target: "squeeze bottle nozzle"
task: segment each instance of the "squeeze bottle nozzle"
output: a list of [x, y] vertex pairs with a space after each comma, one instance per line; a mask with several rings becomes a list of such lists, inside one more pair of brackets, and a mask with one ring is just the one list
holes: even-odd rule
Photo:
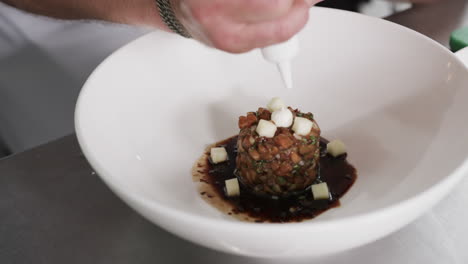
[[297, 37], [293, 36], [292, 38], [285, 42], [280, 43], [269, 46], [262, 49], [262, 53], [264, 58], [269, 61], [276, 64], [284, 83], [287, 88], [291, 89], [293, 85], [291, 69], [291, 61], [297, 54], [299, 50], [299, 45]]

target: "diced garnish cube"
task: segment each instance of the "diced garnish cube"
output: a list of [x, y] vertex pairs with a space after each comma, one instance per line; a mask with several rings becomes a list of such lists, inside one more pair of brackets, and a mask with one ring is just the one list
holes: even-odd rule
[[233, 179], [225, 180], [226, 194], [229, 197], [239, 196], [240, 194], [240, 189], [239, 185], [238, 180], [237, 178], [231, 178]]
[[314, 200], [318, 200], [329, 199], [330, 196], [328, 186], [326, 182], [322, 182], [322, 183], [311, 185], [311, 188]]
[[278, 97], [273, 97], [267, 105], [267, 109], [271, 112], [278, 110], [282, 108], [286, 108], [286, 106], [284, 102]]
[[270, 138], [274, 137], [275, 133], [277, 129], [276, 125], [273, 122], [262, 119], [261, 119], [258, 124], [256, 130], [256, 131], [259, 135], [260, 136]]
[[295, 117], [294, 122], [292, 129], [296, 134], [303, 136], [305, 136], [309, 134], [312, 128], [313, 124], [313, 122], [306, 118], [300, 117]]
[[211, 160], [214, 164], [226, 161], [228, 157], [226, 149], [223, 147], [213, 147], [215, 148], [211, 148], [210, 152]]
[[281, 108], [281, 109], [276, 110], [272, 113], [271, 118], [271, 119], [275, 124], [278, 127], [286, 127], [286, 128], [291, 126], [293, 122], [293, 115], [291, 111], [289, 109], [285, 108]]
[[336, 157], [346, 153], [346, 147], [344, 143], [340, 140], [331, 140], [327, 145], [327, 152], [334, 157]]

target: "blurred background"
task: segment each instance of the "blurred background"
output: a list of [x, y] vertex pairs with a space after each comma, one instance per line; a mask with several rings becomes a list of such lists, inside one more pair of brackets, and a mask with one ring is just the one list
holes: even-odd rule
[[[12, 154], [25, 150], [74, 132], [73, 119], [74, 107], [79, 92], [87, 77], [100, 62], [111, 53], [126, 43], [150, 31], [149, 29], [92, 21], [62, 21], [26, 13], [6, 5], [0, 2], [0, 158]], [[319, 5], [364, 13], [372, 16], [383, 17], [410, 8], [410, 4], [400, 3], [392, 3], [382, 0], [326, 0]]]

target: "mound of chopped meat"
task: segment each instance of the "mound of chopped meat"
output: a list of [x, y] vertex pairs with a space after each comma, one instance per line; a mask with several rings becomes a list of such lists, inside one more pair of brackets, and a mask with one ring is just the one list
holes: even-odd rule
[[257, 112], [250, 112], [245, 116], [240, 116], [239, 121], [239, 125], [240, 131], [237, 144], [238, 152], [236, 162], [238, 179], [248, 188], [255, 193], [263, 195], [284, 196], [303, 190], [312, 184], [317, 178], [320, 150], [319, 151], [320, 130], [311, 113], [302, 113], [289, 107], [294, 116], [304, 117], [312, 121], [313, 126], [309, 134], [305, 136], [300, 136], [296, 134], [289, 128], [279, 127], [273, 138], [260, 137], [255, 130], [260, 119], [271, 120], [271, 111], [260, 107]]

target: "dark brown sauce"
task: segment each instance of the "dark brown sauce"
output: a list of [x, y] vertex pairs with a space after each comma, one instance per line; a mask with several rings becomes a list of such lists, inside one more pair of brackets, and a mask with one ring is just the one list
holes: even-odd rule
[[329, 209], [340, 205], [339, 199], [346, 193], [356, 180], [357, 176], [356, 169], [346, 161], [346, 154], [336, 158], [326, 154], [326, 145], [328, 141], [322, 138], [320, 144], [321, 155], [320, 162], [320, 171], [316, 183], [322, 182], [326, 182], [329, 188], [331, 195], [330, 200], [314, 200], [310, 188], [299, 194], [285, 198], [269, 197], [260, 197], [250, 192], [248, 188], [240, 184], [240, 196], [234, 198], [226, 197], [224, 189], [225, 180], [236, 177], [234, 173], [235, 169], [237, 135], [215, 144], [215, 145], [225, 147], [229, 157], [228, 161], [218, 164], [211, 164], [208, 160], [208, 153], [206, 153], [196, 165], [194, 169], [194, 179], [200, 182], [200, 193], [203, 198], [219, 209], [242, 220], [257, 222], [298, 222], [307, 219], [313, 218], [325, 211]]

